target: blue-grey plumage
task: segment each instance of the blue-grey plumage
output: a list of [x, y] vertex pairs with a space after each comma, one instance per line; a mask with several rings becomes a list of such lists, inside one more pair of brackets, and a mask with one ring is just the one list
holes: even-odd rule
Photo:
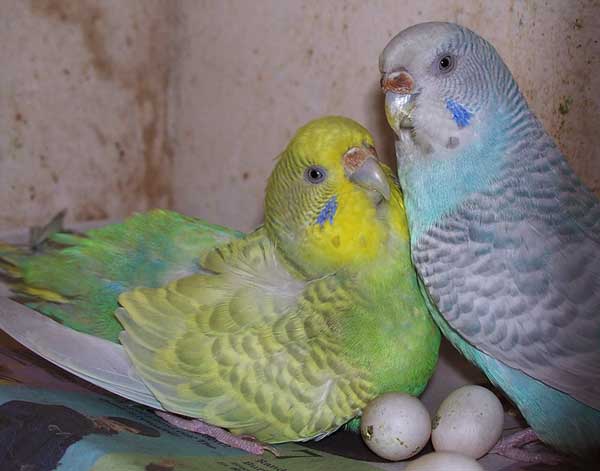
[[383, 52], [380, 61], [388, 121], [398, 136], [396, 147], [399, 177], [403, 189], [410, 227], [413, 258], [437, 324], [452, 343], [514, 401], [539, 438], [562, 451], [583, 455], [600, 451], [600, 263], [600, 202], [578, 179], [555, 144], [529, 108], [512, 75], [492, 45], [468, 29], [450, 23], [425, 23], [408, 28], [392, 39]]

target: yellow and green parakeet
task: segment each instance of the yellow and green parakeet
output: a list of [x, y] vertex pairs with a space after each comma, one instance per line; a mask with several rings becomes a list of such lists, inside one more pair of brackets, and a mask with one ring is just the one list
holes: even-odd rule
[[[437, 360], [440, 335], [423, 302], [410, 258], [407, 225], [401, 193], [389, 169], [377, 161], [373, 140], [367, 130], [350, 119], [326, 116], [302, 126], [280, 157], [267, 184], [264, 224], [248, 235], [162, 210], [136, 215], [125, 222], [90, 231], [82, 235], [55, 233], [41, 252], [30, 253], [7, 246], [0, 248], [4, 270], [13, 279], [12, 289], [43, 316], [23, 307], [17, 316], [12, 310], [0, 314], [0, 327], [25, 345], [66, 369], [113, 392], [164, 411], [200, 419], [198, 431], [212, 433], [208, 424], [229, 430], [234, 436], [249, 435], [266, 444], [324, 437], [357, 416], [371, 399], [390, 390], [420, 395], [431, 375]], [[244, 449], [257, 452], [254, 441]]]

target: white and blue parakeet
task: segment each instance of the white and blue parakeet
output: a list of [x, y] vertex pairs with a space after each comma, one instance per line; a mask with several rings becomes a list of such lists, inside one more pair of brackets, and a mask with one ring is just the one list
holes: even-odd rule
[[546, 459], [518, 447], [537, 437], [561, 452], [586, 457], [599, 454], [600, 446], [600, 201], [576, 176], [550, 136], [528, 106], [510, 72], [493, 46], [470, 30], [450, 23], [423, 23], [404, 30], [390, 41], [379, 58], [388, 122], [397, 134], [396, 148], [399, 175], [410, 225], [412, 256], [433, 317], [447, 338], [518, 406], [531, 428], [496, 446], [507, 456], [533, 462]]

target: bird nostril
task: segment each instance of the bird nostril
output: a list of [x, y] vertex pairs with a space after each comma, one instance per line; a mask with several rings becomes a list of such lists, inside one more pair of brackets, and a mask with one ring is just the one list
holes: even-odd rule
[[351, 174], [359, 168], [370, 155], [366, 149], [358, 147], [353, 147], [346, 152], [343, 157], [343, 163], [344, 167], [349, 174]]
[[414, 81], [408, 72], [404, 71], [392, 73], [382, 77], [381, 81], [381, 85], [384, 92], [391, 91], [400, 94], [412, 94], [414, 87]]

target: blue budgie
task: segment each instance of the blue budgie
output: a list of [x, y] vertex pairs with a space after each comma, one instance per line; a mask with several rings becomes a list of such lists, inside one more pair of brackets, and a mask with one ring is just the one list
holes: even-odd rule
[[404, 30], [388, 43], [379, 59], [388, 121], [397, 135], [396, 148], [399, 175], [410, 225], [412, 254], [432, 315], [447, 338], [515, 403], [531, 427], [497, 444], [495, 451], [520, 460], [533, 462], [553, 459], [549, 454], [533, 454], [521, 446], [537, 438], [564, 453], [587, 457], [600, 451], [600, 203], [596, 196], [577, 178], [551, 137], [531, 111], [510, 72], [492, 45], [470, 30], [450, 23], [423, 23]]

